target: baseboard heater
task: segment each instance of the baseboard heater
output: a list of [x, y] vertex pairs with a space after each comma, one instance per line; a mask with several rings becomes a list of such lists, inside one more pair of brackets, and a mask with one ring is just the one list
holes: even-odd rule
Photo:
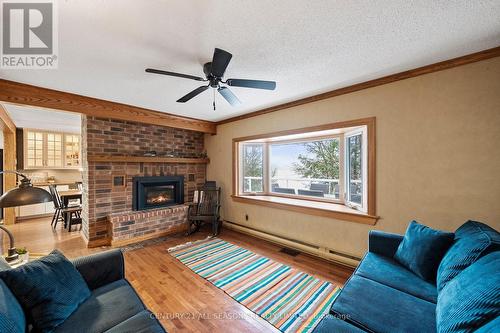
[[324, 247], [319, 246], [301, 241], [292, 239], [262, 231], [230, 221], [224, 220], [224, 227], [259, 238], [266, 240], [279, 245], [289, 247], [311, 255], [320, 257], [333, 262], [351, 267], [356, 267], [360, 261], [361, 258]]

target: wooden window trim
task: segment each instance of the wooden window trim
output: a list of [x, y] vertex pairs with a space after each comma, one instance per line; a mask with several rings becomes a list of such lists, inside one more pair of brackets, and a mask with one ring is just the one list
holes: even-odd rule
[[[232, 145], [232, 199], [237, 202], [256, 204], [281, 209], [293, 210], [302, 213], [327, 217], [361, 223], [374, 225], [379, 218], [376, 214], [376, 169], [376, 152], [375, 117], [369, 117], [355, 120], [339, 122], [303, 128], [275, 132], [236, 138], [233, 138]], [[367, 140], [367, 190], [368, 196], [366, 213], [353, 209], [341, 204], [320, 202], [313, 200], [302, 198], [291, 198], [275, 195], [243, 195], [239, 194], [238, 186], [239, 180], [239, 143], [243, 141], [256, 140], [288, 135], [337, 129], [349, 127], [357, 127], [359, 126], [366, 126]]]
[[320, 202], [315, 200], [307, 200], [300, 198], [290, 198], [281, 196], [269, 195], [231, 195], [232, 199], [236, 202], [245, 203], [286, 210], [305, 214], [325, 217], [364, 224], [375, 225], [379, 217], [375, 216], [353, 209], [341, 204]]

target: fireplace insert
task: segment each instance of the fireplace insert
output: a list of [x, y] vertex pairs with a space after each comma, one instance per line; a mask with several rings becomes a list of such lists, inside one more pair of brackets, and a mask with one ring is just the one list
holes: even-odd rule
[[144, 210], [165, 207], [184, 203], [184, 176], [153, 176], [151, 177], [133, 177], [133, 210]]

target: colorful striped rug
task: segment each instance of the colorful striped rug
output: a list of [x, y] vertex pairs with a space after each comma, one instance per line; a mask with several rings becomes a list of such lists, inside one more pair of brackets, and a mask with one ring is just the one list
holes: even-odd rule
[[310, 332], [328, 312], [340, 288], [328, 282], [320, 280], [312, 276], [254, 253], [243, 248], [217, 238], [206, 238], [208, 239], [181, 245], [168, 249], [169, 253], [196, 273], [224, 291], [234, 299], [270, 323], [282, 332]]

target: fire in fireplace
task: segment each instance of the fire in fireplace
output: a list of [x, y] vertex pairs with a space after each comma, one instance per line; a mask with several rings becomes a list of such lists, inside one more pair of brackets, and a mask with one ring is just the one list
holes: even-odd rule
[[158, 186], [150, 187], [146, 188], [146, 205], [160, 205], [164, 203], [169, 202], [175, 201], [174, 193], [175, 191], [175, 186], [171, 185], [164, 186]]
[[184, 181], [183, 176], [160, 176], [156, 177], [133, 177], [133, 210], [143, 210], [164, 207], [172, 205], [180, 204], [184, 203], [183, 194]]

